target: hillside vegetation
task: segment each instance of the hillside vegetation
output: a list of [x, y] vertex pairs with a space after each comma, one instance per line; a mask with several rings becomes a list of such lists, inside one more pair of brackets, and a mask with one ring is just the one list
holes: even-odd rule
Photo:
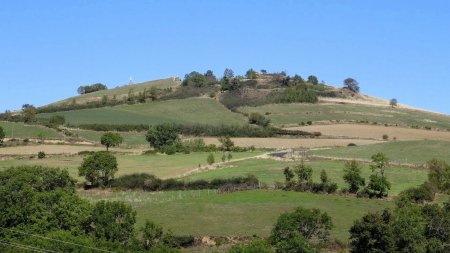
[[111, 100], [114, 96], [118, 99], [122, 99], [127, 96], [131, 93], [135, 95], [145, 90], [148, 91], [153, 88], [163, 89], [170, 88], [175, 88], [180, 85], [180, 81], [178, 81], [173, 78], [168, 78], [164, 79], [144, 82], [131, 85], [125, 85], [114, 88], [99, 91], [80, 95], [72, 97], [59, 101], [50, 104], [47, 106], [57, 106], [63, 104], [70, 104], [75, 102], [77, 104], [82, 104], [101, 100], [103, 96], [107, 96]]

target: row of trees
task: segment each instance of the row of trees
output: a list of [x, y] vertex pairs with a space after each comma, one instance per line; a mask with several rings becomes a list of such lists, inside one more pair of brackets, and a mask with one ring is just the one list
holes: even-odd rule
[[107, 88], [107, 86], [101, 83], [95, 83], [95, 84], [83, 86], [80, 86], [77, 90], [78, 94], [86, 94], [102, 90], [106, 90]]

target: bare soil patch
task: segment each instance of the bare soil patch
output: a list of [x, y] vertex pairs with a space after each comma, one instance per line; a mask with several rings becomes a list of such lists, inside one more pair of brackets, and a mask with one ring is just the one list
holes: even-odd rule
[[321, 132], [323, 136], [329, 136], [343, 138], [354, 138], [369, 139], [382, 140], [382, 135], [387, 134], [392, 140], [395, 136], [397, 140], [443, 140], [450, 141], [450, 132], [446, 131], [436, 131], [419, 129], [396, 127], [389, 127], [377, 125], [347, 124], [331, 124], [329, 125], [316, 125], [296, 127], [286, 128], [290, 130], [299, 130], [311, 132]]

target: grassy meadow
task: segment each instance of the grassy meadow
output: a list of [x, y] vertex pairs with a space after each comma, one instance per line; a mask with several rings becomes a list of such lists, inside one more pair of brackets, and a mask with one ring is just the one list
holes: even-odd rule
[[400, 142], [398, 141], [381, 143], [362, 146], [346, 147], [341, 147], [330, 149], [316, 150], [310, 151], [310, 154], [314, 155], [344, 158], [369, 159], [374, 153], [381, 152], [387, 154], [391, 161], [398, 163], [423, 164], [432, 159], [437, 159], [444, 160], [450, 163], [450, 142], [444, 141], [434, 141], [429, 140], [425, 141], [404, 141]]
[[217, 194], [213, 191], [158, 192], [154, 193], [144, 192], [110, 192], [104, 193], [84, 191], [79, 192], [82, 196], [92, 201], [107, 200], [121, 200], [131, 204], [137, 211], [137, 226], [142, 226], [146, 219], [151, 220], [162, 225], [165, 229], [170, 229], [176, 234], [183, 235], [190, 234], [200, 236], [205, 235], [228, 236], [251, 236], [255, 235], [263, 237], [269, 236], [272, 227], [279, 215], [285, 212], [290, 211], [299, 206], [306, 208], [318, 208], [326, 212], [332, 217], [334, 225], [331, 236], [346, 242], [348, 238], [348, 231], [354, 220], [359, 218], [369, 211], [377, 211], [394, 206], [392, 202], [383, 200], [373, 200], [334, 195], [327, 195], [269, 190], [257, 190], [253, 191], [238, 192], [230, 194]]
[[[206, 159], [209, 153], [201, 152], [196, 153], [170, 155], [170, 156], [161, 154], [149, 155], [116, 155], [119, 169], [116, 175], [117, 176], [135, 173], [146, 173], [153, 174], [162, 178], [170, 178], [179, 176], [192, 170], [197, 169], [199, 165], [203, 166], [207, 165]], [[84, 156], [80, 156], [58, 156], [41, 159], [0, 160], [0, 170], [13, 166], [24, 165], [39, 165], [53, 167], [67, 168], [71, 176], [72, 176], [81, 180], [78, 176], [78, 168], [82, 162]], [[263, 153], [259, 151], [253, 152], [242, 152], [232, 153], [233, 159], [239, 159], [248, 157], [252, 157]], [[218, 152], [214, 154], [216, 163], [220, 161], [222, 153]]]
[[[210, 180], [214, 178], [228, 178], [238, 176], [245, 176], [249, 174], [253, 174], [263, 182], [272, 185], [276, 182], [284, 182], [283, 169], [287, 166], [293, 167], [299, 162], [284, 162], [272, 160], [260, 159], [250, 159], [248, 160], [233, 162], [229, 166], [192, 175], [185, 177], [185, 180], [189, 181], [199, 179], [203, 179]], [[403, 167], [397, 167], [393, 166], [386, 170], [386, 175], [388, 179], [392, 184], [389, 194], [394, 196], [407, 188], [417, 186], [421, 184], [427, 180], [427, 171], [423, 169], [414, 169]], [[305, 163], [313, 168], [313, 180], [320, 183], [320, 171], [325, 170], [330, 181], [337, 183], [340, 189], [347, 186], [343, 179], [343, 171], [345, 163], [337, 161], [313, 161]], [[367, 181], [372, 172], [368, 164], [363, 164], [362, 175]]]
[[[121, 146], [135, 147], [133, 146], [147, 146], [149, 145], [147, 141], [145, 136], [146, 132], [119, 132], [119, 133], [123, 138], [123, 144], [122, 142]], [[100, 143], [100, 141], [101, 137], [104, 132], [100, 131], [84, 130], [76, 129], [70, 130], [70, 131], [76, 134], [81, 138], [88, 141], [95, 143]]]
[[172, 100], [142, 104], [126, 105], [121, 105], [112, 107], [108, 107], [76, 110], [52, 113], [47, 113], [39, 114], [38, 117], [50, 117], [54, 115], [61, 115], [65, 117], [67, 123], [74, 125], [85, 124], [144, 124], [153, 125], [167, 122], [183, 124], [200, 124], [219, 125], [223, 124], [230, 125], [241, 125], [246, 124], [247, 120], [244, 116], [230, 111], [214, 99], [206, 98], [188, 98], [190, 99]]
[[343, 122], [350, 121], [367, 121], [371, 123], [376, 122], [382, 124], [396, 124], [408, 127], [414, 126], [425, 127], [438, 128], [446, 130], [450, 129], [450, 117], [444, 115], [413, 110], [385, 107], [377, 107], [360, 105], [344, 104], [313, 104], [293, 103], [291, 104], [273, 104], [254, 107], [242, 107], [238, 110], [245, 113], [258, 112], [270, 118], [272, 123], [276, 125], [288, 125], [305, 123], [309, 121], [315, 122], [320, 121], [339, 121]]

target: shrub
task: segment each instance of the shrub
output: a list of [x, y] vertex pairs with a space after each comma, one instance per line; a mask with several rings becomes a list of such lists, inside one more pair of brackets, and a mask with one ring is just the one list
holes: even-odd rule
[[38, 159], [44, 159], [46, 157], [46, 153], [42, 151], [41, 151], [39, 152], [38, 153]]
[[267, 119], [262, 115], [258, 113], [254, 112], [253, 112], [248, 116], [249, 120], [250, 125], [251, 124], [255, 124], [263, 127], [267, 127], [270, 123], [270, 119]]
[[354, 143], [349, 143], [347, 146], [349, 147], [356, 146], [358, 145]]
[[213, 165], [211, 164], [215, 163], [215, 159], [213, 154], [211, 153], [210, 152], [207, 158], [207, 162], [209, 165]]
[[383, 134], [382, 138], [384, 139], [382, 140], [388, 140], [389, 138], [390, 137], [386, 134]]

